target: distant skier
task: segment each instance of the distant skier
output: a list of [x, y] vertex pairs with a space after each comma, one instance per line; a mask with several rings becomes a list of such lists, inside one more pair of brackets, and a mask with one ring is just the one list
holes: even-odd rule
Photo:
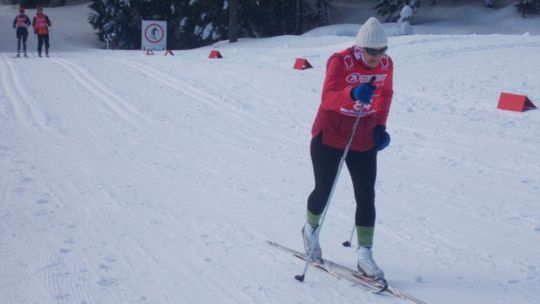
[[358, 241], [357, 258], [358, 270], [369, 276], [380, 278], [384, 277], [384, 273], [375, 263], [372, 254], [375, 220], [375, 185], [377, 169], [377, 152], [385, 148], [390, 143], [390, 137], [386, 130], [386, 124], [393, 95], [393, 62], [386, 52], [388, 45], [385, 29], [377, 19], [372, 17], [363, 24], [359, 31], [353, 46], [334, 54], [328, 59], [320, 106], [312, 127], [312, 137], [310, 149], [315, 181], [315, 186], [307, 200], [307, 222], [302, 230], [305, 251], [313, 253], [312, 258], [316, 259], [323, 258], [317, 231], [319, 227], [322, 214], [328, 202], [342, 156], [349, 140], [357, 117], [359, 120], [346, 161], [352, 181], [356, 203], [355, 223]]
[[27, 48], [28, 28], [31, 24], [29, 17], [25, 13], [24, 7], [19, 7], [19, 15], [16, 16], [13, 22], [13, 26], [16, 30], [17, 44], [17, 57], [20, 57], [21, 53], [21, 43], [24, 57], [28, 57], [27, 54]]
[[43, 13], [43, 7], [39, 6], [37, 8], [37, 15], [34, 17], [32, 25], [33, 25], [34, 32], [38, 37], [38, 54], [40, 58], [42, 53], [43, 44], [45, 44], [45, 55], [49, 58], [49, 31], [48, 27], [53, 26], [48, 16]]

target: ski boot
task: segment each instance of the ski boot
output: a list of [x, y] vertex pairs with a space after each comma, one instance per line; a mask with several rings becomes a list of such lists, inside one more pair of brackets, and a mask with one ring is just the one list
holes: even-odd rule
[[378, 267], [373, 258], [372, 254], [372, 250], [370, 247], [366, 247], [360, 246], [357, 250], [358, 260], [357, 267], [360, 272], [367, 276], [374, 278], [384, 278], [384, 272]]
[[312, 260], [315, 261], [322, 262], [322, 251], [319, 243], [318, 234], [315, 235], [316, 231], [317, 231], [318, 227], [314, 227], [307, 223], [302, 229], [302, 235], [304, 244], [304, 248], [307, 256], [311, 255]]

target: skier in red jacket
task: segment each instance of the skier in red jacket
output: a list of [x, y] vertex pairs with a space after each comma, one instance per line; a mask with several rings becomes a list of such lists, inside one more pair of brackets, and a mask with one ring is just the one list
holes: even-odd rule
[[24, 7], [19, 7], [19, 15], [16, 16], [13, 22], [13, 26], [16, 30], [17, 44], [17, 57], [20, 57], [21, 51], [21, 43], [22, 46], [24, 57], [28, 57], [26, 52], [27, 48], [28, 28], [31, 24], [29, 17], [25, 13]]
[[33, 20], [32, 26], [33, 24], [34, 33], [38, 35], [38, 54], [40, 58], [42, 53], [43, 44], [45, 44], [45, 55], [49, 58], [49, 31], [48, 27], [53, 26], [48, 16], [43, 13], [43, 7], [39, 6], [37, 9], [37, 13]]
[[334, 54], [328, 59], [326, 75], [323, 87], [321, 103], [312, 128], [312, 138], [310, 148], [315, 180], [315, 187], [308, 199], [307, 208], [307, 222], [302, 231], [306, 253], [311, 252], [314, 259], [322, 259], [322, 252], [319, 243], [317, 230], [320, 223], [320, 218], [326, 206], [338, 169], [340, 161], [352, 131], [355, 120], [360, 116], [358, 125], [345, 162], [353, 182], [356, 205], [355, 223], [358, 240], [358, 270], [369, 276], [383, 278], [384, 273], [373, 260], [372, 254], [375, 220], [375, 185], [377, 166], [377, 152], [385, 148], [390, 143], [390, 137], [386, 131], [386, 124], [393, 93], [393, 64], [391, 58], [385, 53], [388, 46], [386, 33], [382, 25], [377, 19], [372, 17], [359, 30], [354, 46]]

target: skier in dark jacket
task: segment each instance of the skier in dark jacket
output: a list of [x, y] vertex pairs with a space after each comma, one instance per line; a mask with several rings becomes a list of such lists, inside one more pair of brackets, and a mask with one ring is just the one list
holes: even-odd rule
[[32, 23], [34, 31], [34, 33], [38, 35], [38, 54], [40, 58], [42, 53], [43, 44], [45, 44], [45, 56], [50, 57], [48, 52], [49, 48], [49, 28], [52, 24], [48, 16], [43, 13], [43, 7], [37, 7], [37, 14], [34, 18]]
[[29, 17], [25, 13], [24, 7], [19, 7], [19, 15], [16, 16], [13, 22], [13, 26], [16, 30], [17, 44], [17, 57], [20, 57], [21, 51], [21, 42], [22, 46], [24, 57], [28, 57], [26, 52], [27, 48], [28, 28], [31, 24]]

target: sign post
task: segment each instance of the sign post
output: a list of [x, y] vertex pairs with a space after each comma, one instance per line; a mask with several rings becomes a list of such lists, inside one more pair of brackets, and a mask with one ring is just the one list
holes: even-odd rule
[[167, 48], [167, 25], [166, 21], [146, 20], [142, 20], [142, 31], [141, 44], [142, 50], [163, 50]]

